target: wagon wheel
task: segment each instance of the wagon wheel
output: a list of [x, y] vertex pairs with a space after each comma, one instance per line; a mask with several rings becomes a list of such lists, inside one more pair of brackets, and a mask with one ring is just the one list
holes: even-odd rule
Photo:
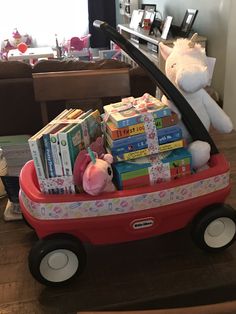
[[229, 206], [223, 205], [216, 205], [212, 207], [205, 210], [197, 217], [193, 223], [192, 230], [192, 234], [193, 240], [197, 246], [204, 250], [213, 252], [220, 251], [230, 246], [235, 239], [236, 231], [236, 211]]
[[84, 270], [86, 263], [86, 253], [84, 248], [78, 239], [68, 235], [64, 234], [56, 235], [43, 239], [39, 240], [31, 250], [29, 254], [28, 262], [30, 271], [32, 275], [36, 280], [45, 285], [50, 286], [60, 286], [69, 282], [80, 274]]

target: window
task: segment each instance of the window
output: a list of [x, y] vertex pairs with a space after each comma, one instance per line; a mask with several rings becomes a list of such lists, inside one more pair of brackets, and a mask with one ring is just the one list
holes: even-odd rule
[[13, 0], [9, 1], [5, 1], [1, 2], [0, 25], [0, 42], [6, 39], [12, 38], [12, 33], [16, 27], [21, 35], [28, 34], [32, 37], [33, 45], [38, 46], [55, 46], [55, 35], [57, 35], [59, 44], [68, 39], [74, 36], [78, 36], [79, 37], [88, 33], [88, 7], [87, 0], [71, 0], [68, 2], [64, 2], [53, 0], [30, 1], [26, 0]]

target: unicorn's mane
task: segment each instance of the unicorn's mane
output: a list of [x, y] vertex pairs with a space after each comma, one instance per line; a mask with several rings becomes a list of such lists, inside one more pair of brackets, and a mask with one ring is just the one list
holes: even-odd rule
[[[178, 39], [174, 42], [174, 50], [180, 51], [182, 52], [186, 51], [190, 52], [193, 48], [190, 48], [189, 45], [190, 40], [189, 39], [185, 39], [182, 38]], [[195, 44], [194, 48], [195, 50], [199, 50], [199, 53], [202, 49], [202, 48], [200, 44]]]

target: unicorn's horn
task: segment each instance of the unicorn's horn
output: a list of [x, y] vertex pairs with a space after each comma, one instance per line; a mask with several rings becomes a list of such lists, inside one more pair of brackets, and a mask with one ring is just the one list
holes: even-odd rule
[[198, 35], [198, 33], [194, 33], [190, 40], [188, 44], [189, 48], [194, 48]]
[[96, 162], [96, 158], [94, 153], [91, 149], [90, 147], [87, 148], [88, 152], [88, 153], [90, 157], [93, 164], [97, 163]]

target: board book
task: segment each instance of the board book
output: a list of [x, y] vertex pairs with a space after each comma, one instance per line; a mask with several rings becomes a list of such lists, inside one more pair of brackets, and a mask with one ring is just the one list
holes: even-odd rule
[[[140, 149], [135, 151], [127, 152], [122, 154], [113, 155], [115, 163], [116, 162], [130, 160], [138, 158], [147, 156], [152, 155], [149, 148], [143, 148], [145, 149]], [[159, 153], [160, 153], [176, 149], [181, 148], [185, 146], [185, 142], [183, 139], [172, 142], [160, 145], [159, 146]], [[111, 150], [109, 146], [106, 146], [106, 148], [107, 152], [112, 154]]]
[[167, 181], [181, 177], [186, 175], [191, 174], [191, 164], [192, 162], [191, 155], [186, 148], [181, 148], [168, 152], [154, 155], [136, 159], [131, 161], [127, 161], [120, 163], [114, 163], [112, 167], [114, 171], [114, 178], [117, 185], [118, 189], [125, 189], [132, 188], [145, 185], [155, 184], [159, 182]]
[[[125, 127], [121, 128], [117, 128], [115, 124], [108, 120], [106, 124], [106, 131], [113, 140], [123, 138], [140, 134], [145, 133], [145, 130], [144, 123], [140, 123]], [[178, 117], [176, 113], [172, 112], [170, 116], [166, 116], [161, 118], [154, 119], [154, 122], [157, 129], [165, 128], [173, 125], [177, 124], [178, 120]]]
[[[106, 140], [109, 147], [113, 155], [117, 155], [134, 151], [141, 149], [148, 148], [148, 142], [147, 135], [145, 133], [137, 135], [128, 137], [113, 141], [112, 140], [109, 136], [109, 135], [106, 136]], [[157, 135], [158, 145], [162, 145], [164, 144], [173, 142], [182, 139], [182, 132], [181, 128], [176, 126], [171, 126], [173, 127], [170, 127], [158, 130]]]
[[101, 125], [100, 114], [98, 110], [93, 111], [89, 111], [81, 116], [77, 123], [70, 126], [66, 129], [58, 133], [58, 137], [61, 151], [62, 160], [64, 172], [67, 175], [73, 175], [73, 168], [75, 160], [79, 152], [83, 149], [89, 146], [90, 143], [95, 141], [97, 137], [101, 136], [102, 132], [101, 129]]
[[105, 121], [111, 120], [118, 128], [122, 128], [128, 126], [141, 123], [144, 121], [145, 114], [151, 114], [154, 119], [161, 118], [171, 115], [171, 109], [166, 105], [156, 98], [148, 94], [146, 94], [141, 97], [137, 98], [130, 97], [124, 99], [120, 102], [111, 104], [103, 107], [105, 114]]
[[51, 145], [50, 136], [50, 132], [52, 133], [56, 130], [60, 129], [63, 126], [67, 127], [72, 124], [72, 121], [74, 121], [84, 112], [79, 109], [66, 109], [63, 111], [50, 122], [40, 130], [34, 135], [28, 139], [28, 142], [32, 158], [34, 162], [35, 167], [40, 189], [42, 192], [52, 194], [57, 193], [51, 188], [47, 188], [47, 179], [57, 176], [55, 170], [52, 152]]

